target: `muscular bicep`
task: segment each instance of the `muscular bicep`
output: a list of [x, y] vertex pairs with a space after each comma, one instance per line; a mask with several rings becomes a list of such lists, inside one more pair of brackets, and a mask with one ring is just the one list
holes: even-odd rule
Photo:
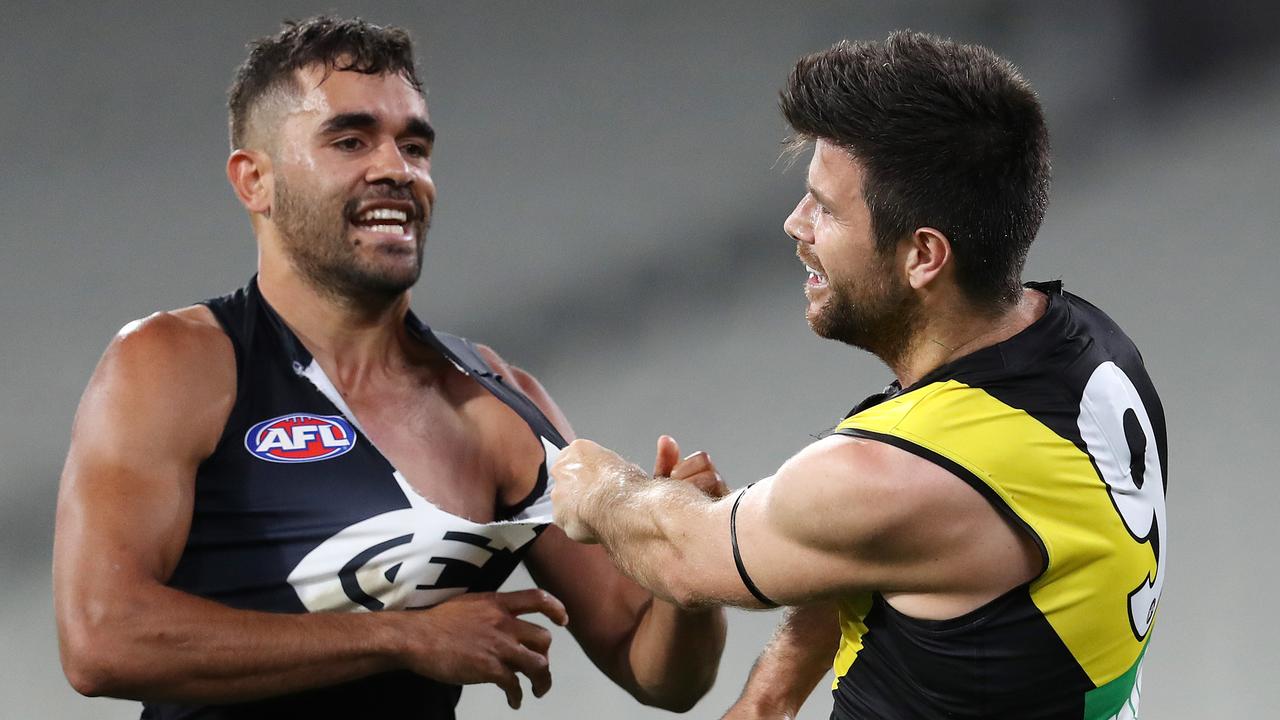
[[190, 314], [160, 314], [126, 327], [112, 342], [92, 376], [78, 409], [60, 487], [55, 535], [55, 589], [60, 621], [76, 603], [86, 603], [134, 582], [147, 579], [163, 581], [172, 571], [186, 539], [189, 526], [196, 466], [213, 451], [234, 399], [234, 357], [229, 341], [217, 328], [193, 320]]
[[742, 499], [735, 523], [741, 569], [763, 594], [780, 604], [798, 604], [870, 590], [916, 592], [948, 591], [963, 586], [976, 561], [973, 538], [985, 532], [991, 523], [1002, 523], [986, 500], [960, 480], [935, 465], [899, 449], [877, 442], [834, 436], [815, 443], [787, 462], [775, 475], [751, 488]]

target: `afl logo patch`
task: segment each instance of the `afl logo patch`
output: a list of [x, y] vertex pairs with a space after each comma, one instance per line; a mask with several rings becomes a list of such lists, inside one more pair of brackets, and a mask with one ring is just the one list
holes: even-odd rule
[[255, 424], [245, 435], [245, 447], [251, 454], [266, 461], [282, 463], [299, 463], [325, 460], [345, 454], [355, 446], [356, 434], [353, 427], [345, 418], [338, 416], [325, 416], [299, 413], [281, 416]]

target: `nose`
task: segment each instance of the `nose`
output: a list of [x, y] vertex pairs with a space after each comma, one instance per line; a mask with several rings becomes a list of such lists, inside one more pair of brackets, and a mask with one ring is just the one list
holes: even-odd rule
[[381, 182], [393, 184], [397, 186], [407, 186], [414, 181], [416, 172], [402, 153], [400, 148], [396, 142], [390, 140], [379, 144], [372, 156], [366, 175], [366, 181], [372, 184]]
[[783, 223], [783, 227], [786, 234], [798, 242], [809, 244], [813, 244], [813, 218], [816, 205], [814, 200], [810, 194], [806, 193]]

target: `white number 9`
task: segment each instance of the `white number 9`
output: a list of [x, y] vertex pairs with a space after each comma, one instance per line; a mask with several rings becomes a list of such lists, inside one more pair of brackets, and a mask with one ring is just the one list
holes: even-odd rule
[[1150, 628], [1162, 590], [1167, 546], [1167, 528], [1164, 483], [1155, 436], [1149, 417], [1135, 387], [1121, 368], [1111, 362], [1105, 362], [1095, 369], [1084, 390], [1078, 423], [1082, 439], [1108, 489], [1109, 495], [1127, 530], [1137, 542], [1149, 544], [1156, 558], [1155, 576], [1149, 574], [1128, 594], [1130, 625], [1137, 640], [1145, 638]]

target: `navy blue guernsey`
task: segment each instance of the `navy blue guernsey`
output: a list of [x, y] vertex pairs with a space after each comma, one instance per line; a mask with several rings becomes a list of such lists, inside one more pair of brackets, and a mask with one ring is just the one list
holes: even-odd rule
[[[318, 364], [260, 294], [255, 277], [245, 289], [205, 302], [230, 339], [236, 356], [237, 390], [234, 405], [215, 451], [198, 467], [190, 534], [169, 586], [237, 608], [284, 613], [426, 608], [465, 592], [494, 591], [504, 582], [550, 519], [549, 463], [566, 442], [534, 404], [489, 367], [466, 339], [434, 332], [411, 313], [405, 320], [410, 331], [519, 414], [542, 443], [546, 454], [534, 491], [515, 507], [497, 508], [498, 522], [479, 524], [440, 510], [418, 495], [369, 440]], [[221, 706], [144, 703], [142, 717], [169, 720], [310, 717], [368, 717], [385, 712], [414, 719], [453, 718], [460, 688], [403, 671], [380, 674], [331, 687], [256, 702]]]

